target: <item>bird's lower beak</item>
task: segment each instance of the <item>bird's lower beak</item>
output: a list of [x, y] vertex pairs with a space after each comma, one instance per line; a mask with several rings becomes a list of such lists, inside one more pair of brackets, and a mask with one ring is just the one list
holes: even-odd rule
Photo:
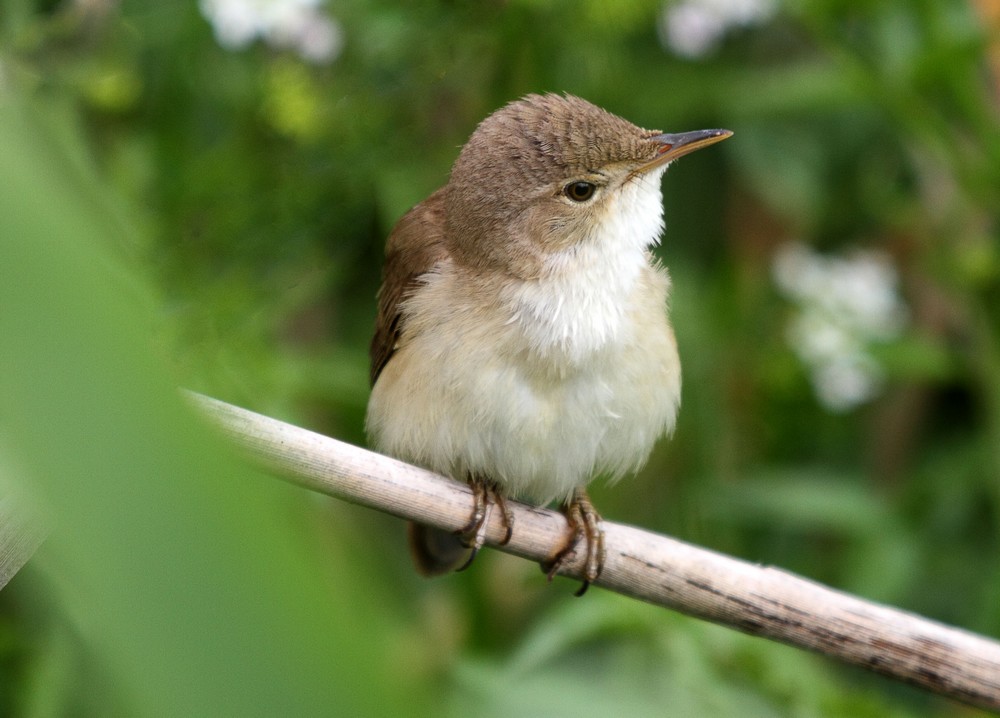
[[728, 138], [734, 133], [724, 129], [711, 129], [671, 134], [661, 134], [653, 136], [649, 139], [659, 144], [658, 153], [655, 158], [639, 166], [634, 172], [643, 173], [666, 164], [680, 157]]

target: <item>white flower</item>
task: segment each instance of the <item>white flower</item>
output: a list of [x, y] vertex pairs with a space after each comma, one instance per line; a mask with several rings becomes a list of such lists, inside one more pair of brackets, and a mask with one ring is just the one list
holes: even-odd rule
[[322, 63], [331, 61], [339, 55], [343, 44], [343, 33], [339, 24], [332, 19], [318, 14], [312, 24], [304, 28], [298, 38], [297, 47], [300, 56], [305, 60], [316, 63]]
[[812, 378], [814, 389], [821, 403], [831, 411], [842, 412], [850, 410], [876, 396], [881, 387], [881, 370], [871, 357], [866, 354], [860, 354], [843, 356], [814, 368]]
[[702, 57], [714, 50], [728, 31], [735, 27], [746, 27], [764, 22], [774, 15], [776, 8], [775, 0], [684, 0], [665, 6], [660, 18], [659, 28], [661, 43], [670, 50], [680, 56], [693, 59]]
[[789, 344], [811, 371], [813, 386], [822, 404], [835, 412], [848, 410], [874, 397], [881, 388], [882, 370], [869, 351], [874, 344], [897, 339], [905, 328], [907, 317], [906, 308], [897, 292], [897, 274], [889, 258], [884, 254], [872, 251], [857, 251], [847, 256], [825, 257], [796, 242], [781, 248], [773, 258], [772, 271], [776, 286], [798, 306], [787, 333]]
[[275, 48], [295, 50], [304, 60], [319, 63], [332, 61], [340, 52], [343, 42], [343, 34], [338, 23], [323, 12], [318, 0], [200, 0], [200, 11], [211, 24], [219, 44], [230, 49], [241, 49], [259, 37]]
[[258, 35], [258, 15], [252, 3], [242, 0], [201, 0], [200, 5], [201, 12], [211, 23], [217, 40], [220, 45], [229, 49], [239, 49], [249, 44]]

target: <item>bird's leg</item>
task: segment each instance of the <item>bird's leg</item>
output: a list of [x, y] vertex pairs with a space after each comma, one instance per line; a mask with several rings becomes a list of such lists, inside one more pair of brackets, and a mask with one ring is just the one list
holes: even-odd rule
[[574, 595], [582, 596], [592, 582], [598, 578], [602, 570], [605, 556], [604, 534], [600, 526], [601, 517], [596, 511], [585, 490], [581, 488], [575, 490], [572, 498], [561, 507], [570, 529], [566, 542], [550, 561], [542, 565], [542, 569], [546, 572], [549, 580], [553, 578], [561, 567], [575, 554], [576, 547], [583, 538], [586, 542], [586, 561], [584, 565], [584, 579], [580, 588]]
[[463, 565], [455, 570], [462, 571], [469, 567], [485, 542], [489, 518], [495, 505], [502, 512], [506, 535], [499, 545], [506, 545], [512, 538], [513, 516], [503, 496], [493, 482], [475, 475], [469, 475], [468, 482], [473, 492], [473, 510], [467, 525], [455, 533], [466, 546], [472, 549], [470, 555]]

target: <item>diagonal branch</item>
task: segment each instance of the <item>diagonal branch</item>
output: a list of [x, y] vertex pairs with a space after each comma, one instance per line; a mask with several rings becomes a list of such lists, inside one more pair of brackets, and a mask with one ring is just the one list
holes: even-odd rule
[[[754, 565], [640, 529], [604, 521], [607, 558], [596, 585], [693, 616], [834, 657], [890, 677], [975, 706], [1000, 711], [1000, 643], [896, 609], [869, 602], [770, 567]], [[466, 524], [472, 500], [468, 486], [393, 459], [212, 399], [195, 395], [196, 400], [238, 444], [272, 470], [305, 487], [355, 503], [448, 530], [458, 530]], [[513, 538], [501, 550], [538, 562], [545, 561], [562, 542], [567, 528], [563, 517], [554, 511], [508, 502], [514, 514]], [[487, 544], [496, 545], [506, 533], [499, 515], [489, 518]], [[578, 556], [564, 566], [561, 573], [580, 578], [583, 558]]]

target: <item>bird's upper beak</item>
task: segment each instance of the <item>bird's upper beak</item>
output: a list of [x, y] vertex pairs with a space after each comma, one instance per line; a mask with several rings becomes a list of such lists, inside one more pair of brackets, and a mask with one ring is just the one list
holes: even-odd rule
[[710, 129], [679, 133], [654, 135], [649, 139], [659, 145], [657, 157], [637, 167], [634, 173], [644, 173], [655, 168], [660, 167], [680, 157], [723, 140], [731, 136], [734, 132], [723, 129]]

